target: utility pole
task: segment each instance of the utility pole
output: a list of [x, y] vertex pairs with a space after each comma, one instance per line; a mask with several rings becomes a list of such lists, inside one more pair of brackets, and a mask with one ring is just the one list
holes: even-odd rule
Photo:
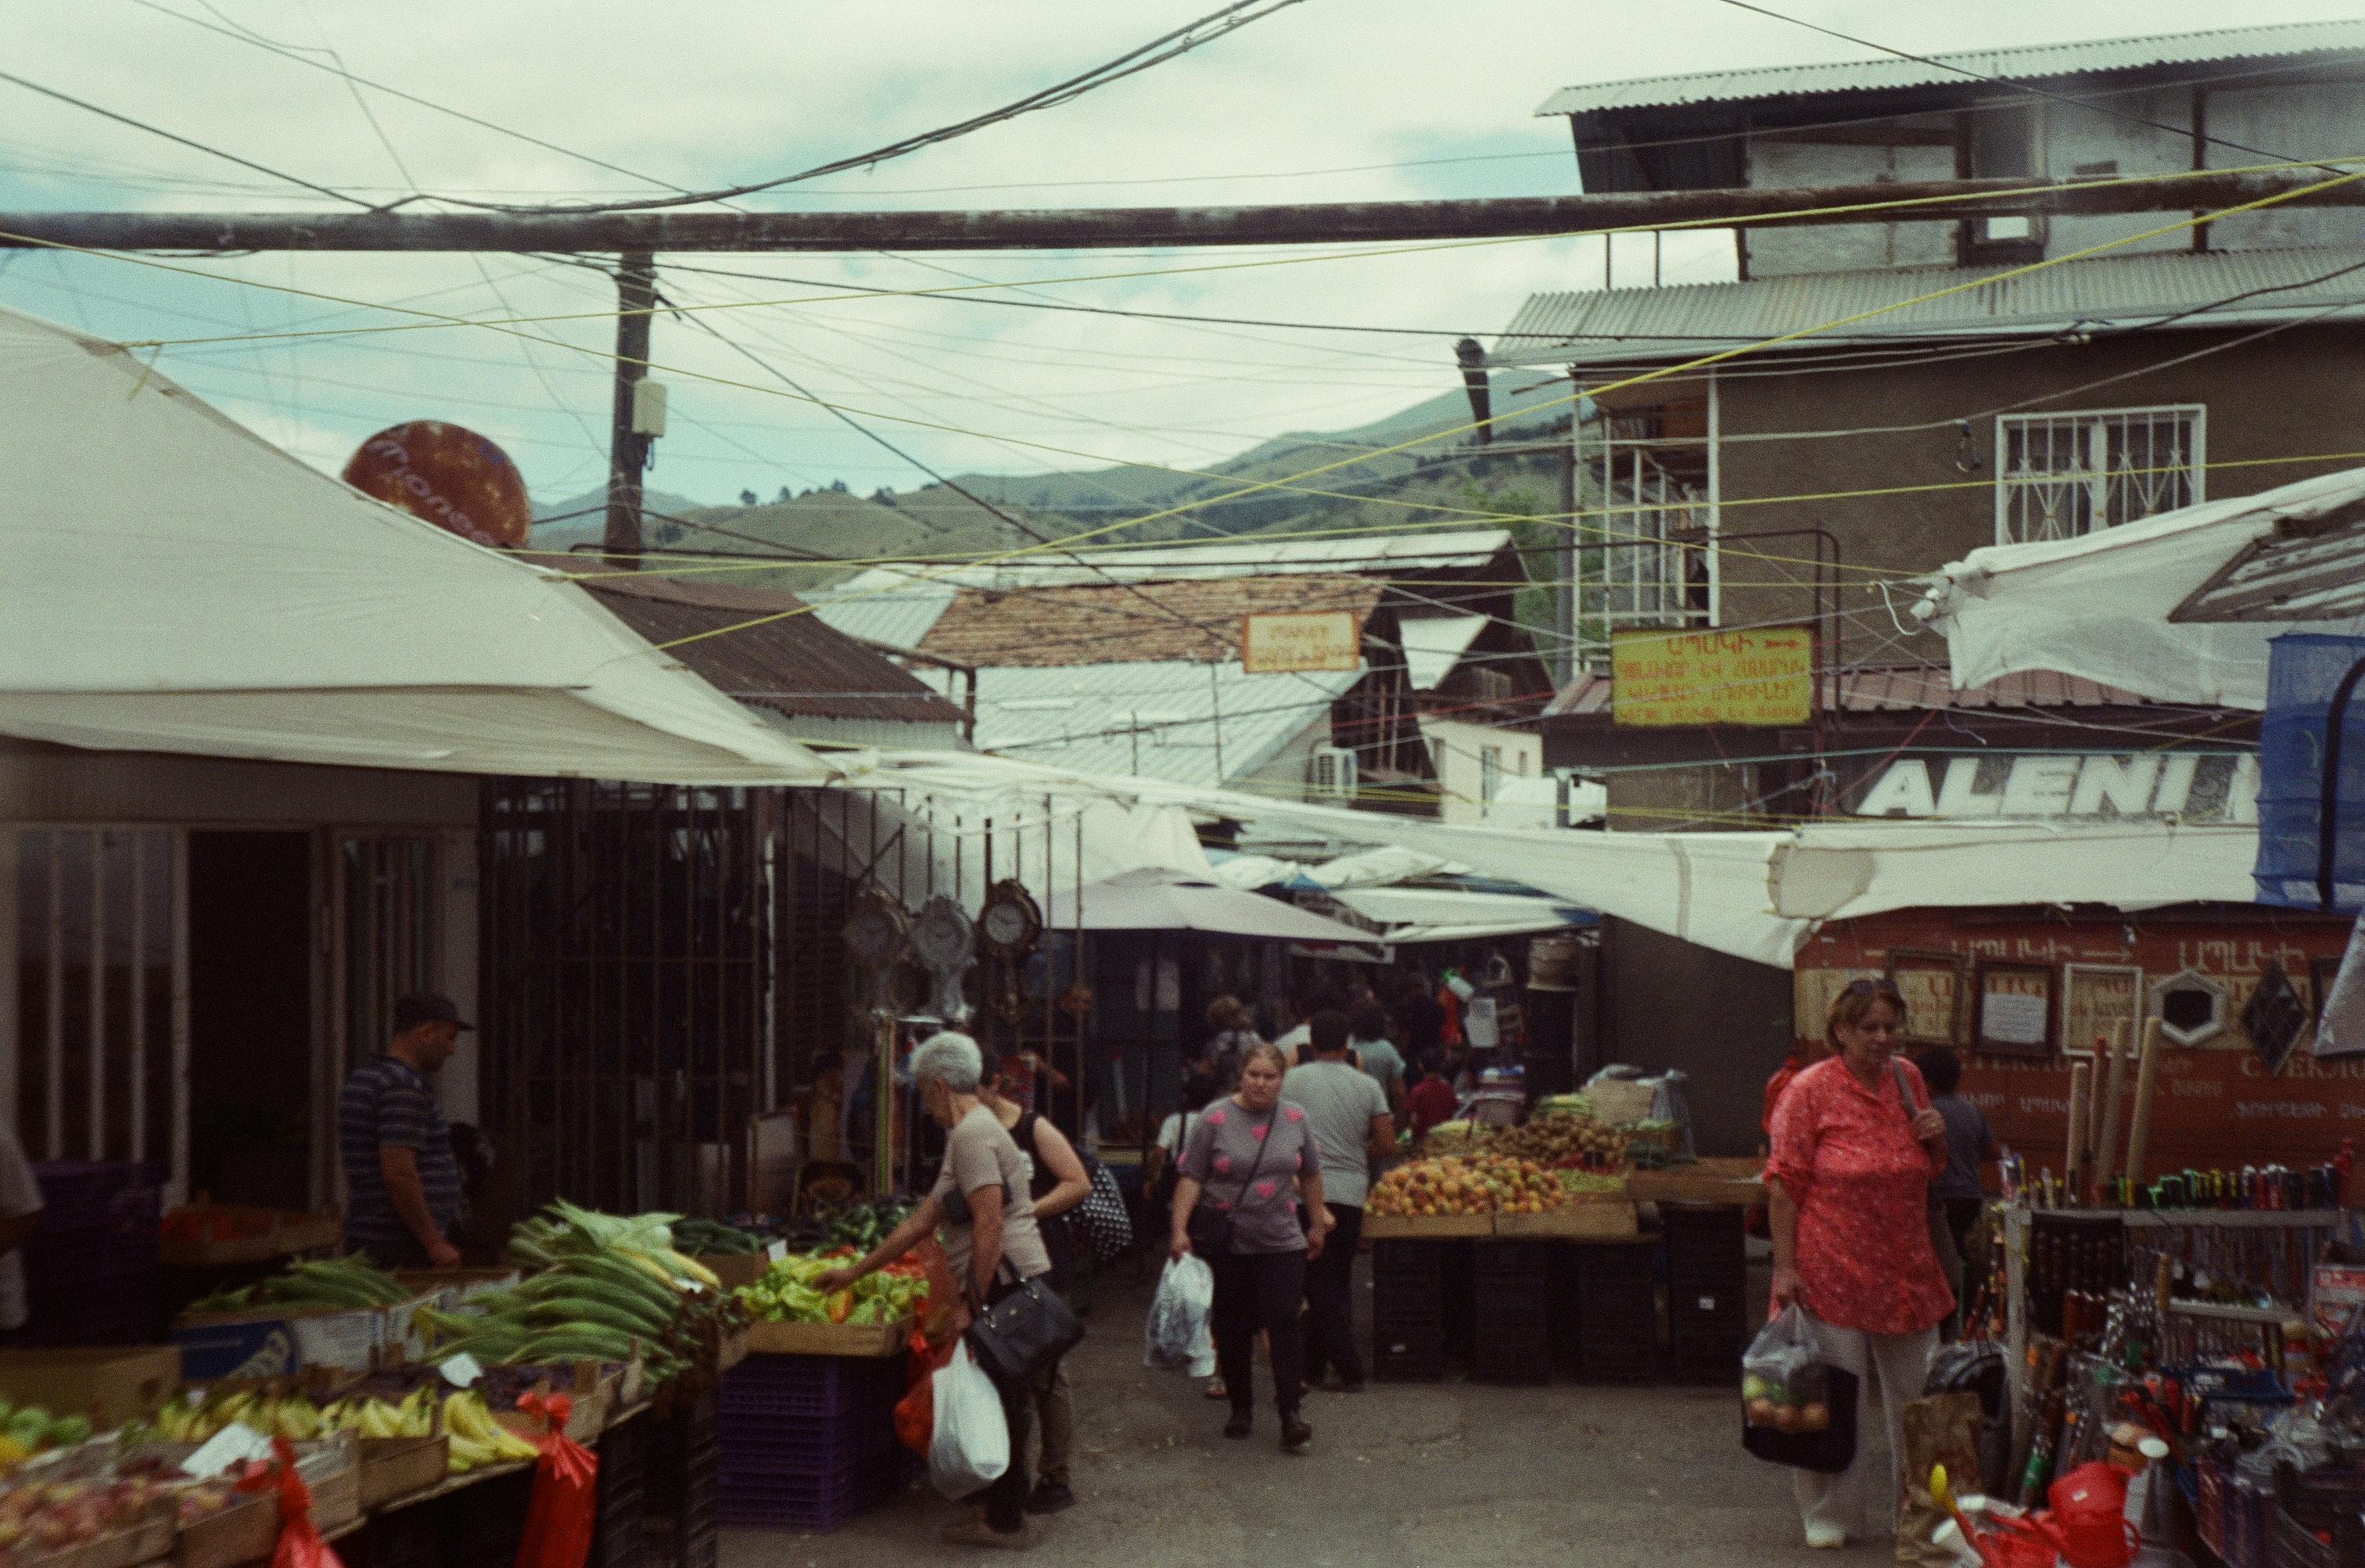
[[642, 562], [643, 478], [650, 437], [636, 431], [635, 391], [647, 374], [652, 315], [656, 301], [654, 256], [647, 251], [623, 252], [617, 275], [619, 311], [617, 321], [610, 463], [603, 548], [609, 565], [635, 571]]
[[0, 249], [59, 245], [119, 251], [454, 252], [576, 253], [1055, 250], [1392, 241], [1732, 225], [1869, 224], [2006, 216], [2210, 211], [2269, 199], [2312, 207], [2365, 207], [2365, 183], [2324, 187], [2322, 174], [2214, 172], [2099, 184], [2024, 179], [1970, 179], [1815, 187], [1758, 187], [1550, 196], [1199, 207], [847, 212], [667, 210], [634, 212], [84, 212], [45, 210], [0, 212]]

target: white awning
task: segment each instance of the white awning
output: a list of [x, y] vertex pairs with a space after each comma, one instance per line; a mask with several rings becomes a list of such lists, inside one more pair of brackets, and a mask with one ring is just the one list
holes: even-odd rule
[[1393, 845], [1444, 858], [1478, 874], [1517, 882], [1550, 897], [1752, 960], [1787, 969], [1815, 923], [1909, 908], [2085, 903], [2132, 911], [2192, 902], [2252, 902], [2255, 827], [2135, 823], [1873, 822], [1818, 823], [1779, 832], [1664, 834], [1506, 829], [1453, 824], [1141, 780], [1088, 778], [986, 756], [905, 753], [871, 756], [854, 768], [857, 782], [885, 789], [897, 779], [936, 785], [993, 778], [1034, 790], [1181, 807], [1242, 822], [1264, 819], [1315, 829], [1342, 841]]
[[[2284, 521], [2314, 521], [2365, 499], [2365, 467], [2186, 509], [2065, 541], [1985, 547], [1946, 566], [1913, 612], [1945, 633], [1956, 687], [1971, 688], [2018, 671], [2045, 670], [2077, 676], [2160, 700], [2264, 709], [2270, 638], [2297, 628], [2335, 633], [2357, 630], [2365, 617], [2293, 621], [2171, 622], [2169, 616], [2252, 544], [2270, 539]], [[2365, 576], [2365, 546], [2355, 546], [2347, 572], [2317, 563], [2326, 582]]]
[[0, 622], [0, 734], [96, 749], [161, 751], [320, 764], [689, 783], [814, 783], [834, 770], [627, 629], [575, 584], [378, 503], [263, 442], [116, 345], [0, 310], [0, 466], [10, 485], [0, 524], [6, 593]]

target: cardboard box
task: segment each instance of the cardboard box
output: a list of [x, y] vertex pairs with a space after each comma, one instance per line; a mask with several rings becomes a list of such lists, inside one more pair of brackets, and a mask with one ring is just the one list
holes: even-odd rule
[[299, 1312], [283, 1308], [260, 1308], [230, 1314], [185, 1314], [175, 1322], [172, 1338], [181, 1352], [183, 1379], [200, 1383], [227, 1377], [263, 1378], [287, 1376], [308, 1367], [322, 1366], [354, 1372], [374, 1371], [386, 1342], [389, 1316], [385, 1308]]
[[887, 1358], [902, 1351], [913, 1326], [909, 1319], [881, 1325], [864, 1325], [759, 1321], [749, 1324], [745, 1337], [748, 1353], [842, 1357]]
[[259, 1495], [238, 1501], [214, 1514], [192, 1521], [181, 1529], [177, 1568], [231, 1568], [269, 1559], [276, 1545], [280, 1525], [276, 1495]]
[[35, 1404], [60, 1414], [84, 1414], [103, 1431], [150, 1415], [177, 1393], [182, 1382], [181, 1355], [174, 1346], [0, 1350], [0, 1394], [15, 1405]]
[[356, 1472], [359, 1507], [366, 1511], [441, 1484], [448, 1475], [449, 1437], [440, 1432], [427, 1438], [359, 1439]]

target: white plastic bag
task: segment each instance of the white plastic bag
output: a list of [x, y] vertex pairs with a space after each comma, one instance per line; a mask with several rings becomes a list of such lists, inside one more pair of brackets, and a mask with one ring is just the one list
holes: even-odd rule
[[1145, 1364], [1164, 1370], [1182, 1372], [1195, 1378], [1213, 1375], [1216, 1361], [1209, 1321], [1214, 1292], [1214, 1274], [1209, 1265], [1194, 1252], [1166, 1264], [1145, 1322]]
[[931, 1481], [941, 1495], [956, 1500], [970, 1496], [1000, 1478], [1010, 1465], [1009, 1431], [999, 1392], [962, 1343], [957, 1344], [949, 1361], [933, 1373], [934, 1425], [929, 1457]]

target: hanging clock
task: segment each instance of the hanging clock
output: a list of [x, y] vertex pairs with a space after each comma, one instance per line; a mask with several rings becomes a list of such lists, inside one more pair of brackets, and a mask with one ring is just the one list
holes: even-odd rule
[[925, 969], [933, 982], [928, 1010], [936, 1016], [954, 1022], [966, 1017], [970, 1010], [963, 994], [963, 979], [976, 958], [976, 932], [958, 901], [942, 892], [931, 896], [913, 923], [909, 938], [913, 958]]
[[908, 936], [909, 920], [900, 903], [881, 888], [872, 885], [857, 895], [842, 932], [849, 956], [864, 969], [876, 972], [891, 965], [902, 953]]
[[1032, 949], [1044, 926], [1039, 906], [1026, 887], [1015, 879], [1003, 879], [989, 889], [976, 924], [980, 941], [989, 952], [1004, 958], [1014, 958]]

